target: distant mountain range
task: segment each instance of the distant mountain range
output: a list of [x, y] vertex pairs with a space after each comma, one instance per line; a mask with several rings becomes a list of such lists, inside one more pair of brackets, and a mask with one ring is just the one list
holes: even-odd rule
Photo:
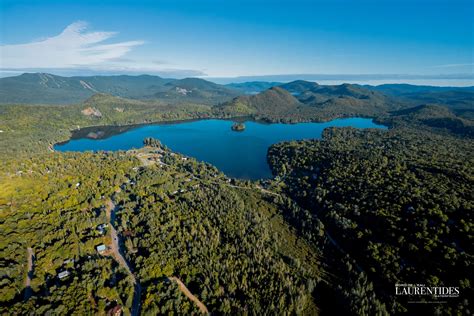
[[235, 89], [239, 91], [243, 94], [256, 94], [263, 91], [273, 87], [278, 86], [284, 84], [281, 82], [274, 82], [256, 81], [252, 81], [250, 82], [234, 83], [226, 84], [226, 86]]
[[474, 86], [464, 87], [448, 87], [419, 85], [401, 84], [383, 84], [377, 86], [363, 85], [369, 89], [374, 90], [387, 94], [397, 96], [408, 95], [416, 93], [435, 93], [451, 91], [455, 91], [474, 92]]
[[241, 92], [231, 88], [198, 78], [187, 78], [183, 79], [170, 81], [163, 86], [163, 91], [158, 92], [153, 95], [153, 98], [166, 101], [171, 103], [176, 102], [192, 102], [212, 105], [230, 100], [232, 98], [241, 94]]
[[168, 79], [150, 75], [130, 76], [126, 75], [114, 76], [66, 77], [43, 73], [26, 73], [19, 76], [0, 78], [0, 103], [72, 104], [82, 102], [96, 93], [103, 93], [121, 97], [136, 99], [163, 99], [170, 102], [186, 101], [207, 104], [229, 100], [241, 93], [236, 90], [198, 78], [176, 79]]
[[385, 85], [373, 86], [363, 86], [368, 89], [386, 94], [387, 95], [398, 97], [405, 102], [410, 102], [416, 104], [427, 103], [444, 104], [454, 109], [466, 109], [474, 107], [474, 86], [466, 87], [448, 87], [426, 86], [420, 86], [405, 84], [383, 84]]
[[370, 90], [361, 86], [346, 84], [334, 86], [323, 86], [316, 83], [300, 80], [295, 81], [271, 88], [255, 95], [250, 95], [241, 96], [220, 106], [225, 113], [231, 113], [235, 115], [242, 114], [253, 114], [257, 113], [266, 117], [286, 117], [290, 120], [300, 120], [305, 118], [318, 119], [323, 119], [331, 117], [353, 116], [357, 115], [366, 116], [371, 116], [392, 110], [396, 110], [404, 107], [403, 103], [398, 101], [394, 98], [375, 91]]
[[96, 94], [104, 94], [147, 102], [156, 101], [167, 104], [198, 104], [215, 106], [229, 114], [245, 114], [264, 113], [268, 116], [289, 112], [300, 117], [312, 114], [317, 108], [320, 113], [325, 113], [330, 116], [351, 115], [361, 115], [370, 116], [381, 113], [426, 104], [445, 105], [465, 117], [472, 118], [474, 109], [474, 87], [446, 87], [420, 86], [405, 84], [387, 84], [376, 86], [351, 84], [333, 85], [321, 85], [313, 81], [296, 80], [289, 83], [257, 81], [221, 85], [199, 78], [174, 79], [148, 75], [133, 76], [123, 75], [117, 76], [65, 77], [43, 73], [27, 73], [14, 77], [0, 78], [0, 103], [71, 104], [83, 102]]

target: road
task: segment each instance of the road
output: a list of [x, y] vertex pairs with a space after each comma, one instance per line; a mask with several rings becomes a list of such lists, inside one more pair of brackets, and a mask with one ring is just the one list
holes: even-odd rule
[[134, 293], [132, 306], [131, 311], [131, 316], [138, 316], [140, 308], [141, 286], [131, 269], [129, 264], [123, 256], [120, 246], [120, 242], [118, 234], [114, 226], [115, 218], [115, 212], [117, 207], [113, 201], [110, 198], [107, 202], [106, 209], [107, 219], [109, 223], [110, 231], [111, 243], [110, 247], [112, 255], [117, 262], [127, 271], [132, 280], [134, 288]]
[[179, 290], [192, 301], [194, 302], [203, 314], [209, 314], [207, 307], [195, 296], [193, 295], [179, 278], [175, 277], [169, 277], [169, 280], [176, 282], [178, 285]]
[[27, 247], [27, 273], [25, 281], [25, 285], [24, 300], [26, 301], [30, 298], [32, 294], [31, 283], [31, 279], [33, 275], [33, 260], [34, 256], [33, 251], [31, 247]]

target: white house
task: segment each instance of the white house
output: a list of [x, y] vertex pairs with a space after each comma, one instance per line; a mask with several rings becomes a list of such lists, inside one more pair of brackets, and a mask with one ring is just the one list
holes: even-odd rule
[[58, 275], [59, 279], [62, 279], [68, 277], [70, 275], [69, 271], [65, 270], [66, 271], [61, 271]]
[[96, 247], [96, 249], [97, 251], [102, 254], [104, 252], [107, 250], [107, 247], [103, 244], [99, 245]]

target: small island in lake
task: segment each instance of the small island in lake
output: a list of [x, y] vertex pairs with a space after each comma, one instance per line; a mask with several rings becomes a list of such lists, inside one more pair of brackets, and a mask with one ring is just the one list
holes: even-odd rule
[[244, 131], [245, 129], [245, 125], [242, 123], [234, 123], [231, 128], [233, 132], [234, 131]]

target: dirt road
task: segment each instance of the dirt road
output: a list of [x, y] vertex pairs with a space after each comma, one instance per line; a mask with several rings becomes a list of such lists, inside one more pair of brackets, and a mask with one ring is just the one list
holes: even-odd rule
[[197, 306], [203, 314], [209, 314], [207, 307], [195, 296], [191, 293], [180, 279], [176, 277], [169, 277], [169, 280], [176, 282], [181, 292], [197, 305]]
[[111, 243], [110, 247], [111, 253], [114, 258], [128, 273], [132, 280], [134, 288], [134, 294], [132, 306], [131, 311], [131, 316], [138, 316], [140, 307], [141, 287], [128, 263], [122, 254], [119, 237], [115, 228], [113, 224], [115, 221], [115, 212], [117, 207], [111, 199], [108, 199], [106, 206], [106, 211], [107, 219], [109, 223], [110, 231]]
[[30, 298], [32, 294], [31, 283], [31, 279], [33, 275], [33, 260], [34, 256], [33, 251], [31, 247], [27, 247], [27, 273], [25, 281], [25, 286], [24, 299], [25, 301], [29, 299]]

